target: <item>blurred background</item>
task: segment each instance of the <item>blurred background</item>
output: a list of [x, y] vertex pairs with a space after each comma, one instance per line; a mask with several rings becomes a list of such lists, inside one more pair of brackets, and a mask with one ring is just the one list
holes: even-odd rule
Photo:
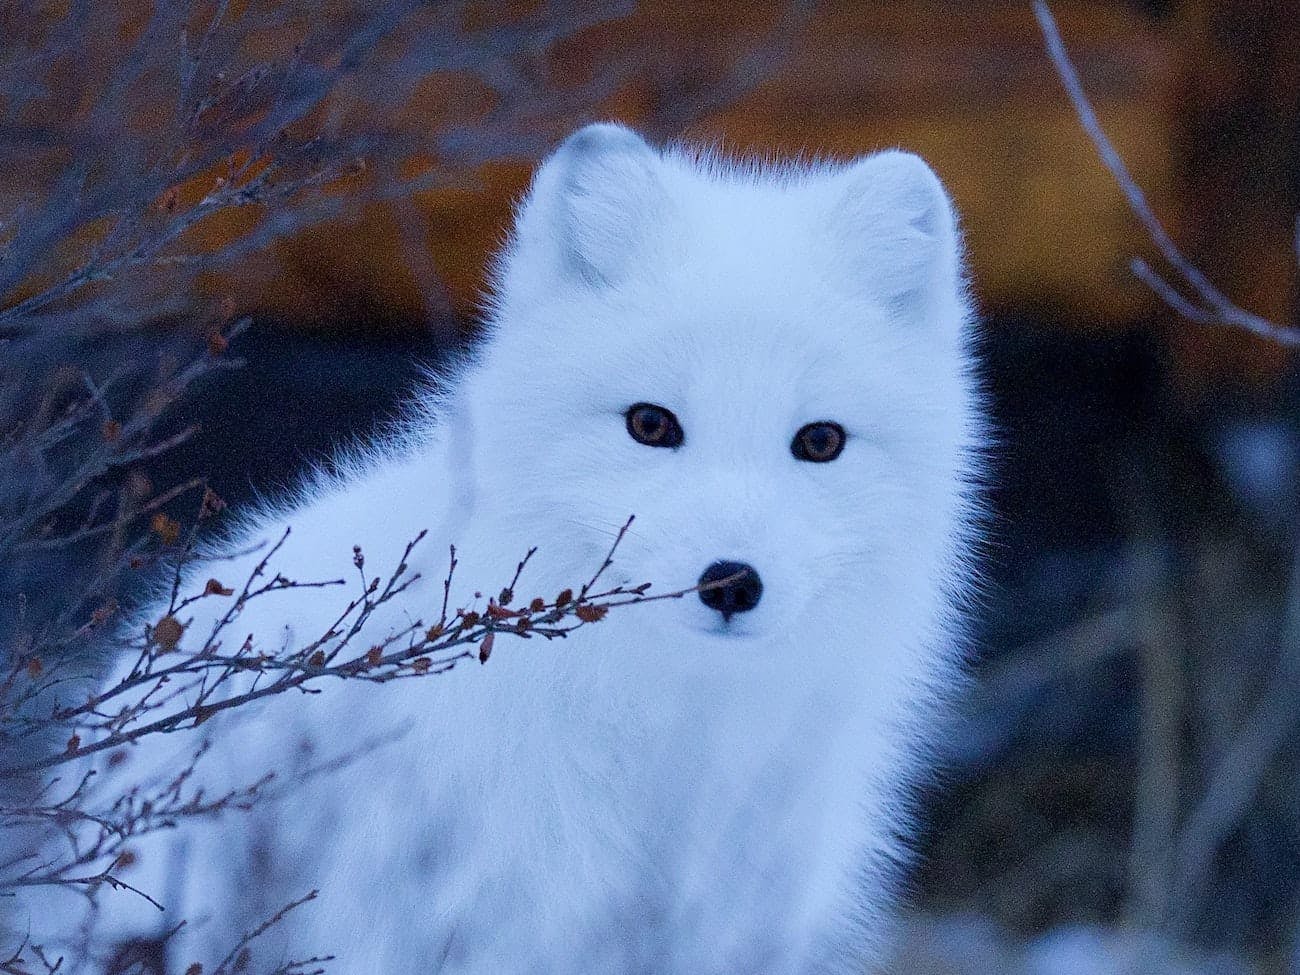
[[[536, 160], [579, 123], [618, 118], [654, 136], [717, 143], [731, 153], [844, 156], [896, 145], [922, 153], [946, 181], [963, 216], [1000, 439], [975, 681], [941, 778], [924, 796], [920, 851], [896, 955], [883, 970], [900, 974], [1300, 973], [1300, 595], [1297, 556], [1300, 382], [1289, 347], [1233, 328], [1193, 324], [1133, 276], [1130, 258], [1161, 259], [1086, 135], [1053, 67], [1029, 1], [754, 2], [411, 2], [218, 0], [190, 5], [17, 0], [0, 6], [0, 663], [84, 651], [156, 552], [192, 519], [203, 482], [234, 506], [282, 489], [337, 445], [381, 428], [420, 374], [473, 337], [486, 268]], [[1237, 304], [1281, 324], [1297, 322], [1297, 215], [1300, 211], [1300, 4], [1292, 0], [1056, 0], [1051, 7], [1104, 127], [1182, 251]]]

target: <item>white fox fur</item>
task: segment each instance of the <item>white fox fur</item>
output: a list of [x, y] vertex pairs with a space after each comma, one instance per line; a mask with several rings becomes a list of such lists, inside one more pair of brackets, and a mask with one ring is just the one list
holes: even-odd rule
[[[763, 594], [754, 610], [725, 619], [696, 596], [623, 608], [555, 644], [499, 636], [488, 664], [382, 686], [334, 681], [318, 696], [280, 695], [241, 719], [214, 719], [192, 735], [147, 738], [122, 769], [142, 777], [209, 735], [214, 747], [198, 769], [209, 792], [329, 759], [386, 736], [393, 739], [276, 801], [143, 840], [127, 879], [168, 903], [164, 916], [128, 892], [102, 892], [100, 931], [123, 937], [191, 919], [171, 950], [178, 972], [195, 959], [210, 967], [246, 929], [309, 888], [321, 893], [253, 944], [253, 970], [268, 970], [290, 957], [330, 952], [337, 975], [556, 973], [815, 973], [864, 971], [884, 929], [914, 785], [927, 768], [945, 697], [961, 681], [960, 606], [969, 588], [975, 478], [983, 433], [970, 347], [971, 316], [954, 213], [938, 179], [918, 157], [892, 150], [844, 164], [758, 166], [649, 146], [628, 129], [604, 123], [579, 130], [541, 166], [496, 270], [485, 336], [446, 394], [403, 436], [311, 484], [291, 505], [252, 517], [231, 547], [293, 531], [271, 568], [299, 581], [353, 576], [352, 545], [364, 547], [368, 573], [386, 574], [419, 530], [431, 529], [411, 561], [423, 579], [373, 619], [364, 641], [416, 620], [435, 621], [451, 541], [461, 556], [452, 606], [502, 587], [529, 546], [539, 547], [516, 589], [522, 601], [586, 581], [629, 516], [637, 516], [604, 580], [666, 591], [690, 587], [715, 560], [748, 562], [762, 576]], [[250, 602], [226, 639], [252, 634], [273, 649], [320, 636], [345, 600], [327, 589], [280, 593]], [[624, 413], [641, 401], [671, 409], [685, 434], [678, 449], [652, 448], [629, 437]], [[842, 455], [827, 464], [796, 459], [790, 441], [805, 423], [835, 421], [848, 434]], [[191, 585], [215, 575], [231, 586], [261, 553], [193, 568]], [[217, 595], [194, 604], [182, 649], [226, 609]]]

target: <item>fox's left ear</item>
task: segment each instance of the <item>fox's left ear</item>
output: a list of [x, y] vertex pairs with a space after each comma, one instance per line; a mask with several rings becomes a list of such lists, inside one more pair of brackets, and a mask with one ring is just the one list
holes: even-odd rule
[[639, 135], [619, 124], [602, 123], [585, 126], [568, 138], [542, 165], [519, 217], [516, 247], [529, 255], [530, 263], [545, 262], [561, 273], [595, 285], [617, 282], [655, 246], [667, 198], [659, 179], [659, 155]]
[[839, 196], [830, 216], [836, 246], [849, 262], [846, 270], [855, 282], [902, 315], [924, 315], [936, 298], [953, 296], [959, 287], [960, 242], [953, 207], [935, 172], [917, 156], [903, 151], [891, 150], [866, 157], [850, 165], [838, 176]]

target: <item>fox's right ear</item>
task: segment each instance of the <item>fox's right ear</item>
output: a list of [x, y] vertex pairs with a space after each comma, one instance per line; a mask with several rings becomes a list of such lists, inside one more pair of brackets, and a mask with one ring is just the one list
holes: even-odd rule
[[659, 179], [659, 156], [640, 136], [620, 124], [591, 124], [574, 133], [548, 158], [538, 172], [518, 219], [514, 259], [535, 263], [539, 250], [549, 250], [560, 270], [594, 286], [617, 282], [657, 242], [667, 198]]

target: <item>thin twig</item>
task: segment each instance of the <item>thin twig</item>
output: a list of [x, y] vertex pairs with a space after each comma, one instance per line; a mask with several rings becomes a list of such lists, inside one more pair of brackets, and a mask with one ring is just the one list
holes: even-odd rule
[[1130, 264], [1132, 271], [1170, 306], [1194, 323], [1238, 327], [1258, 336], [1288, 347], [1300, 346], [1300, 329], [1275, 323], [1239, 307], [1228, 298], [1183, 254], [1152, 209], [1145, 194], [1102, 127], [1064, 44], [1060, 32], [1046, 0], [1035, 0], [1033, 7], [1051, 59], [1084, 129], [1096, 148], [1103, 163], [1115, 179], [1133, 212], [1162, 256], [1195, 297], [1188, 299], [1150, 268], [1146, 262], [1135, 258]]

